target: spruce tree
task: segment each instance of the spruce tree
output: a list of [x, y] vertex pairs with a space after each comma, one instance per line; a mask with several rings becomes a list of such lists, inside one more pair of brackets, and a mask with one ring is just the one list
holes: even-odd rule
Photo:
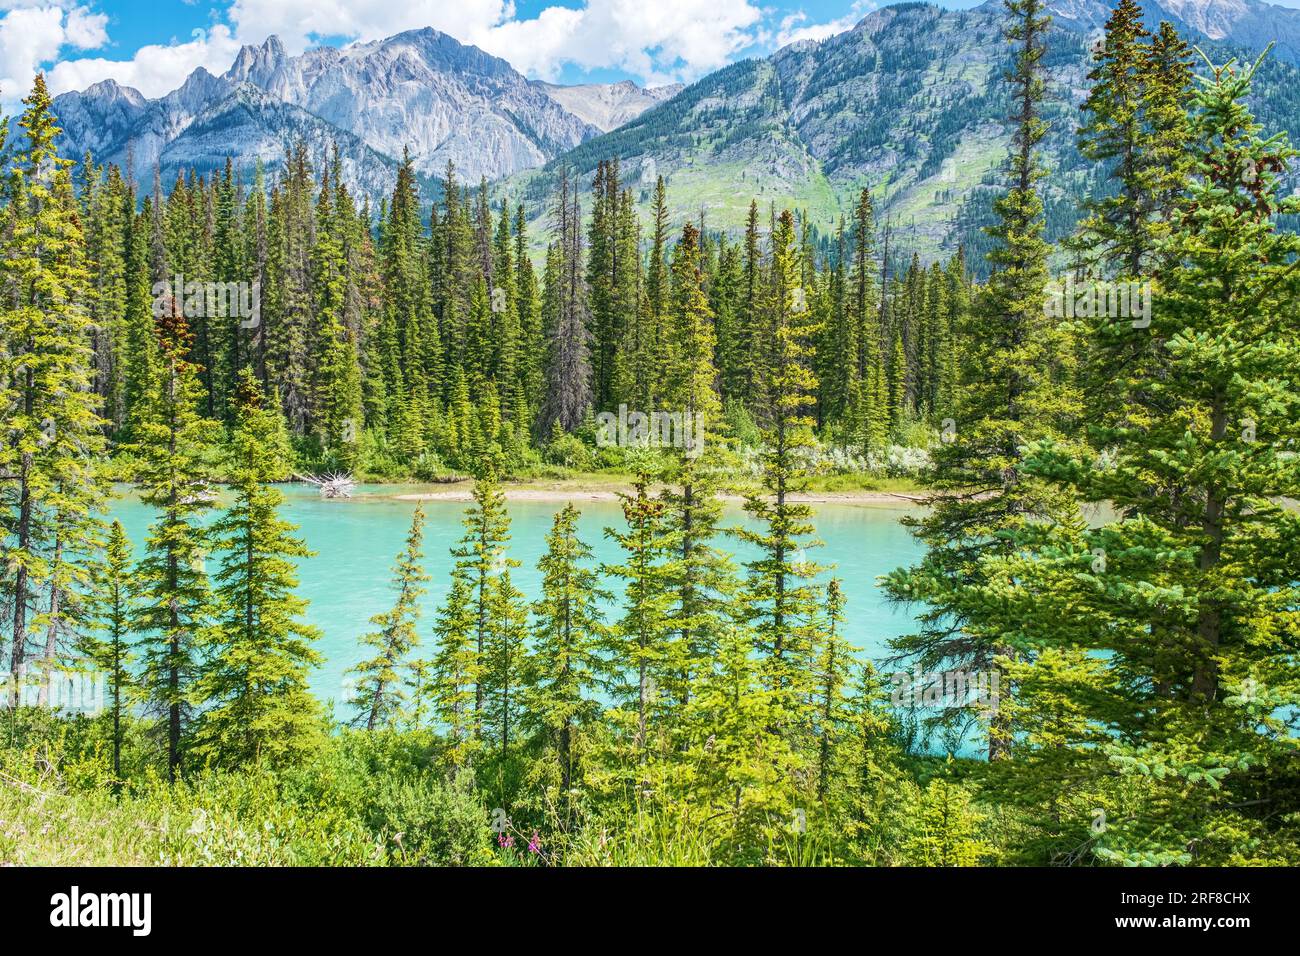
[[440, 608], [434, 629], [436, 648], [430, 665], [432, 712], [436, 723], [445, 730], [448, 740], [448, 761], [454, 767], [464, 766], [471, 761], [479, 746], [475, 694], [482, 681], [480, 658], [475, 632], [476, 618], [472, 599], [473, 593], [468, 570], [458, 567], [451, 572], [451, 586], [444, 604]]
[[549, 765], [553, 754], [554, 770], [545, 774], [558, 787], [563, 818], [567, 826], [571, 789], [583, 782], [582, 759], [602, 709], [597, 694], [603, 669], [599, 654], [605, 633], [601, 603], [610, 600], [596, 571], [582, 565], [591, 559], [592, 549], [577, 536], [578, 510], [569, 504], [556, 514], [546, 540], [548, 549], [537, 564], [542, 573], [542, 598], [534, 606], [532, 658], [526, 692], [525, 730], [533, 736]]
[[226, 768], [265, 760], [272, 765], [289, 762], [309, 751], [321, 731], [319, 706], [307, 687], [307, 671], [322, 659], [311, 645], [320, 637], [320, 630], [301, 621], [308, 602], [295, 594], [298, 581], [294, 560], [314, 555], [293, 533], [297, 528], [278, 516], [284, 495], [270, 483], [284, 474], [285, 437], [277, 409], [267, 408], [257, 379], [248, 367], [241, 370], [233, 397], [237, 419], [228, 454], [228, 477], [235, 500], [211, 528], [214, 548], [224, 553], [214, 586], [216, 622], [195, 693], [204, 705], [195, 730], [194, 753]]
[[103, 561], [95, 569], [93, 594], [94, 628], [86, 633], [82, 647], [107, 682], [110, 704], [112, 763], [115, 787], [122, 781], [121, 757], [124, 735], [122, 720], [135, 686], [131, 645], [131, 630], [135, 599], [130, 542], [120, 521], [114, 521], [110, 528]]
[[323, 447], [327, 452], [337, 454], [346, 468], [355, 467], [362, 423], [362, 382], [357, 344], [346, 324], [348, 278], [346, 256], [343, 242], [348, 224], [338, 218], [327, 173], [323, 178], [317, 206], [315, 240], [312, 257], [315, 323], [313, 375], [313, 419]]
[[1104, 41], [1093, 53], [1089, 93], [1081, 107], [1086, 117], [1078, 132], [1080, 153], [1090, 160], [1106, 164], [1118, 187], [1112, 195], [1084, 202], [1089, 214], [1083, 226], [1082, 246], [1090, 259], [1099, 260], [1103, 270], [1133, 277], [1142, 275], [1151, 251], [1151, 239], [1147, 226], [1151, 203], [1149, 195], [1141, 187], [1138, 173], [1143, 162], [1143, 144], [1146, 133], [1142, 109], [1144, 78], [1144, 42], [1149, 36], [1142, 23], [1142, 10], [1136, 0], [1119, 0], [1105, 26]]
[[782, 213], [772, 240], [771, 308], [776, 332], [772, 358], [770, 426], [763, 431], [761, 486], [745, 496], [744, 510], [761, 525], [758, 529], [740, 527], [734, 533], [760, 551], [759, 557], [746, 563], [748, 577], [746, 598], [769, 687], [779, 695], [785, 721], [795, 721], [807, 674], [802, 667], [809, 649], [810, 627], [815, 608], [814, 590], [808, 580], [820, 569], [806, 557], [806, 549], [821, 543], [813, 539], [812, 508], [792, 498], [807, 485], [805, 455], [814, 442], [809, 411], [817, 381], [809, 366], [809, 340], [815, 332], [806, 308], [800, 308], [794, 259], [794, 219], [788, 210]]
[[[1034, 446], [1026, 468], [1085, 500], [1113, 502], [1116, 518], [1094, 529], [1023, 529], [988, 600], [1016, 623], [1017, 642], [1041, 649], [1018, 676], [1040, 702], [1068, 699], [1076, 719], [1027, 740], [1024, 764], [1032, 780], [1050, 771], [1112, 801], [1133, 792], [1091, 848], [1102, 861], [1129, 864], [1247, 863], [1261, 859], [1257, 846], [1288, 844], [1275, 806], [1297, 786], [1291, 729], [1284, 715], [1296, 707], [1299, 673], [1287, 645], [1294, 628], [1295, 557], [1300, 524], [1283, 502], [1296, 496], [1296, 394], [1290, 386], [1300, 349], [1290, 318], [1300, 287], [1300, 239], [1279, 227], [1278, 215], [1298, 208], [1295, 198], [1280, 198], [1280, 173], [1296, 154], [1282, 134], [1265, 137], [1246, 104], [1257, 66], [1207, 64], [1191, 115], [1194, 171], [1160, 254], [1169, 262], [1148, 326], [1129, 331], [1161, 342], [1165, 365], [1138, 386], [1153, 406], [1170, 410], [1138, 426], [1100, 429], [1105, 456], [1073, 454], [1065, 443], [1045, 440]], [[1135, 401], [1123, 391], [1108, 399], [1119, 405]]]
[[637, 764], [644, 766], [661, 741], [661, 734], [667, 731], [656, 722], [661, 687], [667, 688], [685, 665], [679, 658], [681, 648], [668, 640], [672, 629], [668, 618], [672, 594], [665, 588], [665, 561], [668, 544], [664, 529], [664, 504], [649, 494], [650, 475], [643, 467], [636, 477], [632, 494], [619, 493], [627, 531], [606, 528], [605, 535], [618, 544], [624, 554], [620, 564], [602, 566], [602, 572], [625, 582], [623, 614], [611, 634], [611, 675], [613, 696], [620, 705], [630, 704], [634, 726], [630, 748]]
[[[18, 704], [34, 637], [43, 630], [41, 701], [45, 700], [61, 637], [69, 634], [78, 616], [77, 595], [85, 585], [84, 558], [98, 546], [98, 521], [93, 518], [105, 491], [98, 469], [103, 447], [99, 400], [93, 389], [83, 230], [68, 161], [58, 156], [53, 144], [59, 133], [43, 75], [37, 75], [19, 124], [25, 139], [5, 179], [0, 222], [6, 239], [0, 262], [0, 279], [7, 290], [0, 313], [0, 401], [7, 410], [0, 459], [7, 478], [0, 491], [8, 581], [6, 606], [10, 613], [11, 707]], [[37, 596], [44, 590], [48, 599], [41, 610]]]
[[420, 599], [425, 593], [424, 585], [429, 579], [422, 566], [423, 554], [422, 550], [424, 515], [422, 506], [416, 505], [404, 550], [398, 555], [394, 566], [392, 587], [396, 594], [392, 609], [375, 615], [370, 619], [376, 630], [364, 636], [362, 642], [376, 651], [375, 656], [354, 666], [348, 673], [357, 675], [354, 701], [357, 711], [352, 723], [370, 730], [394, 726], [401, 714], [406, 697], [402, 677], [409, 653], [419, 644], [417, 625], [420, 615]]
[[214, 499], [207, 480], [207, 444], [216, 425], [198, 412], [204, 393], [194, 365], [189, 360], [192, 337], [174, 299], [165, 296], [159, 301], [156, 321], [161, 378], [155, 384], [142, 411], [132, 448], [138, 460], [135, 475], [142, 501], [158, 514], [149, 530], [145, 552], [136, 573], [140, 601], [134, 623], [142, 665], [141, 682], [147, 709], [163, 718], [170, 776], [181, 772], [193, 711], [192, 694], [198, 673], [198, 654], [212, 626], [213, 607], [205, 561], [211, 542], [205, 520]]
[[[971, 676], [982, 673], [990, 683], [998, 672], [997, 658], [1012, 652], [984, 603], [984, 590], [990, 578], [988, 563], [1012, 549], [1008, 534], [1028, 524], [1054, 521], [1069, 525], [1077, 521], [1072, 497], [1023, 472], [1023, 445], [1040, 437], [1060, 434], [1079, 412], [1064, 361], [1064, 330], [1046, 315], [1047, 252], [1039, 184], [1044, 173], [1037, 148], [1047, 130], [1039, 112], [1043, 93], [1042, 64], [1048, 20], [1038, 0], [1006, 0], [1011, 20], [1004, 33], [1015, 50], [1015, 66], [1009, 76], [1015, 121], [1006, 190], [993, 202], [997, 223], [987, 229], [995, 244], [988, 257], [993, 270], [968, 325], [951, 429], [936, 451], [930, 512], [921, 517], [904, 519], [928, 549], [918, 566], [893, 572], [885, 580], [886, 593], [900, 602], [924, 602], [919, 633], [897, 639], [892, 646], [927, 672], [959, 669]], [[988, 731], [989, 757], [1006, 756], [1012, 743], [1011, 730], [994, 716]], [[969, 707], [952, 705], [928, 716], [930, 725], [964, 725], [972, 719]]]
[[485, 706], [486, 658], [492, 627], [490, 606], [493, 580], [503, 571], [518, 564], [506, 554], [510, 523], [494, 462], [490, 460], [482, 463], [482, 469], [475, 481], [471, 506], [466, 511], [462, 522], [466, 532], [458, 545], [450, 551], [456, 559], [456, 569], [468, 578], [473, 619], [473, 632], [479, 672], [474, 693], [474, 712], [478, 727], [478, 733], [482, 734], [482, 713]]
[[821, 620], [823, 631], [816, 643], [813, 712], [814, 735], [816, 742], [816, 790], [818, 798], [824, 805], [837, 787], [844, 765], [840, 752], [848, 735], [851, 718], [846, 691], [853, 662], [853, 647], [843, 638], [845, 598], [838, 579], [832, 578], [826, 587], [825, 610]]
[[682, 665], [678, 674], [665, 673], [669, 681], [661, 688], [679, 703], [686, 703], [691, 683], [702, 662], [708, 660], [727, 615], [732, 613], [737, 590], [732, 563], [716, 546], [722, 509], [718, 496], [718, 477], [722, 452], [718, 444], [723, 426], [714, 365], [715, 335], [700, 260], [700, 234], [694, 225], [687, 223], [675, 249], [672, 263], [671, 338], [672, 363], [664, 385], [666, 403], [683, 421], [678, 443], [673, 452], [670, 482], [663, 491], [665, 544], [669, 559], [664, 568], [665, 582], [673, 597], [668, 617], [677, 635], [673, 658]]
[[525, 672], [525, 645], [528, 632], [528, 608], [523, 595], [512, 583], [509, 569], [507, 565], [492, 575], [488, 582], [486, 598], [487, 630], [481, 661], [479, 686], [482, 694], [481, 720], [483, 743], [494, 752], [500, 773], [504, 771], [504, 764], [519, 742], [523, 708], [523, 676]]

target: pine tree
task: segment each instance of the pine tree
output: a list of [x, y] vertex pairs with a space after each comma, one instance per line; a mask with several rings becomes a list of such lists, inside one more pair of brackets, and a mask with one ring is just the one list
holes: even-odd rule
[[203, 391], [189, 353], [192, 337], [174, 299], [164, 296], [158, 304], [157, 331], [161, 379], [152, 391], [135, 430], [136, 477], [142, 501], [156, 510], [157, 516], [149, 531], [145, 552], [136, 573], [141, 598], [133, 628], [140, 635], [141, 683], [148, 708], [164, 716], [169, 774], [179, 776], [191, 722], [193, 681], [197, 678], [197, 653], [211, 628], [213, 608], [205, 562], [211, 539], [203, 521], [214, 500], [206, 479], [205, 447], [215, 425], [198, 414]]
[[1163, 20], [1147, 48], [1143, 68], [1142, 108], [1147, 136], [1137, 183], [1149, 198], [1149, 213], [1146, 226], [1157, 259], [1156, 266], [1163, 266], [1162, 245], [1169, 235], [1181, 196], [1192, 171], [1191, 133], [1188, 110], [1193, 85], [1189, 47], [1169, 22]]
[[423, 554], [422, 549], [424, 514], [422, 506], [416, 505], [404, 550], [397, 556], [393, 574], [393, 589], [397, 596], [392, 608], [370, 618], [377, 629], [362, 638], [363, 643], [376, 649], [375, 656], [354, 666], [348, 673], [357, 675], [354, 701], [358, 711], [352, 722], [369, 730], [393, 726], [401, 714], [405, 697], [402, 676], [410, 651], [419, 644], [417, 625], [420, 615], [420, 599], [425, 592], [424, 584], [430, 579], [422, 567]]
[[1103, 269], [1134, 277], [1142, 275], [1151, 251], [1151, 239], [1147, 226], [1151, 201], [1139, 181], [1145, 133], [1142, 111], [1144, 76], [1144, 42], [1149, 36], [1142, 23], [1142, 11], [1136, 0], [1119, 0], [1105, 26], [1104, 41], [1093, 53], [1089, 93], [1081, 108], [1086, 118], [1078, 132], [1080, 153], [1090, 160], [1107, 164], [1118, 187], [1112, 195], [1083, 203], [1089, 214], [1083, 225], [1082, 245], [1089, 258], [1100, 259]]
[[768, 347], [763, 310], [763, 277], [758, 222], [757, 200], [751, 200], [743, 243], [743, 261], [739, 307], [738, 311], [737, 374], [739, 396], [748, 408], [759, 411], [765, 407], [763, 390], [767, 376], [767, 351]]
[[514, 286], [517, 298], [516, 311], [520, 330], [519, 363], [519, 381], [525, 398], [532, 407], [537, 406], [542, 390], [542, 358], [544, 351], [541, 318], [541, 299], [533, 266], [528, 254], [527, 223], [522, 202], [516, 209], [514, 232], [515, 250], [514, 260], [516, 275]]
[[492, 628], [491, 614], [492, 582], [499, 573], [519, 564], [506, 555], [510, 523], [494, 461], [482, 462], [482, 469], [476, 478], [473, 491], [473, 503], [466, 511], [462, 522], [466, 533], [451, 553], [456, 559], [456, 569], [468, 578], [473, 619], [473, 632], [479, 672], [474, 694], [474, 711], [478, 735], [482, 735], [486, 693], [488, 644]]
[[150, 259], [150, 241], [151, 201], [146, 198], [144, 210], [137, 215], [135, 211], [135, 195], [129, 189], [122, 200], [127, 221], [125, 279], [126, 293], [122, 366], [123, 437], [129, 440], [148, 403], [148, 392], [159, 373], [160, 363], [154, 318], [152, 269]]
[[826, 589], [825, 613], [823, 619], [824, 633], [817, 642], [813, 708], [814, 732], [817, 748], [816, 765], [817, 797], [825, 805], [836, 786], [844, 765], [840, 755], [851, 718], [845, 692], [853, 662], [853, 649], [843, 637], [845, 599], [838, 579], [832, 578]]
[[571, 191], [566, 172], [562, 177], [554, 215], [553, 238], [547, 260], [545, 302], [543, 313], [546, 340], [545, 391], [539, 423], [539, 433], [549, 434], [553, 422], [558, 421], [566, 431], [574, 431], [592, 400], [592, 368], [590, 354], [587, 289], [581, 263], [581, 212], [576, 191]]
[[[43, 75], [37, 75], [19, 125], [26, 139], [5, 179], [0, 224], [7, 239], [0, 263], [0, 279], [9, 291], [0, 312], [0, 401], [7, 409], [0, 461], [7, 478], [0, 493], [9, 583], [5, 603], [11, 614], [10, 705], [18, 705], [32, 637], [43, 628], [41, 701], [45, 699], [60, 640], [75, 626], [77, 595], [85, 584], [84, 565], [75, 560], [97, 547], [98, 521], [93, 518], [105, 491], [97, 469], [103, 446], [98, 397], [92, 389], [90, 331], [86, 308], [87, 280], [84, 239], [68, 161], [60, 158], [52, 145], [59, 134]], [[44, 610], [37, 610], [37, 596], [44, 588], [49, 598]]]
[[803, 460], [804, 451], [813, 445], [812, 420], [807, 414], [817, 382], [808, 365], [810, 337], [815, 333], [806, 310], [799, 310], [793, 259], [794, 221], [790, 211], [784, 211], [772, 239], [772, 304], [776, 333], [771, 380], [770, 426], [764, 431], [761, 489], [746, 494], [744, 510], [763, 525], [760, 530], [737, 528], [738, 537], [759, 549], [760, 557], [748, 562], [747, 597], [769, 687], [779, 694], [786, 721], [794, 721], [805, 678], [801, 665], [808, 651], [809, 629], [815, 606], [813, 588], [806, 582], [820, 570], [805, 557], [804, 549], [820, 543], [812, 539], [811, 508], [790, 498], [806, 486], [807, 473]]
[[754, 848], [772, 834], [773, 824], [788, 826], [796, 808], [791, 783], [798, 764], [784, 736], [772, 734], [768, 729], [781, 724], [786, 716], [779, 693], [769, 687], [754, 656], [751, 635], [742, 625], [726, 628], [720, 637], [715, 666], [703, 675], [683, 717], [689, 731], [689, 747], [685, 755], [692, 767], [696, 797], [729, 822], [729, 849], [743, 860], [747, 854], [753, 860]]
[[917, 831], [906, 848], [909, 861], [917, 865], [932, 866], [977, 866], [986, 855], [988, 847], [979, 839], [980, 817], [971, 807], [969, 794], [959, 785], [941, 776], [931, 781], [922, 795]]
[[528, 610], [523, 594], [512, 584], [508, 566], [503, 568], [489, 579], [486, 599], [487, 629], [481, 662], [479, 687], [482, 693], [481, 721], [485, 745], [491, 745], [499, 764], [503, 764], [512, 755], [512, 741], [517, 744], [523, 709], [522, 691], [525, 647], [528, 629]]
[[482, 681], [480, 658], [475, 632], [476, 618], [473, 607], [471, 582], [467, 570], [457, 567], [451, 572], [451, 586], [435, 625], [436, 649], [431, 664], [432, 713], [436, 722], [446, 730], [449, 745], [448, 760], [453, 767], [465, 766], [471, 761], [479, 746], [475, 705], [475, 694]]
[[570, 503], [557, 513], [547, 539], [547, 550], [537, 564], [542, 573], [542, 598], [534, 606], [532, 661], [526, 693], [525, 729], [536, 741], [543, 754], [554, 757], [554, 773], [546, 773], [559, 789], [561, 810], [567, 826], [571, 790], [583, 782], [582, 759], [588, 737], [600, 715], [601, 707], [596, 695], [603, 667], [599, 654], [605, 632], [601, 603], [610, 600], [595, 570], [582, 565], [591, 559], [592, 549], [577, 536], [578, 511]]
[[355, 466], [362, 421], [362, 381], [357, 345], [345, 322], [347, 306], [347, 263], [343, 241], [348, 224], [338, 220], [328, 173], [323, 178], [317, 205], [315, 243], [312, 253], [312, 274], [315, 297], [314, 310], [316, 324], [313, 369], [313, 419], [325, 450], [339, 455], [344, 465], [350, 469]]
[[229, 478], [235, 501], [212, 527], [213, 546], [224, 554], [214, 587], [217, 621], [196, 691], [204, 706], [195, 730], [194, 753], [226, 767], [264, 761], [273, 765], [291, 761], [307, 752], [321, 730], [319, 706], [307, 687], [307, 670], [322, 660], [311, 644], [320, 637], [320, 630], [301, 621], [308, 602], [294, 594], [298, 581], [293, 560], [314, 555], [293, 533], [297, 528], [278, 516], [284, 495], [270, 483], [284, 474], [285, 437], [277, 409], [268, 409], [252, 369], [244, 368], [240, 373], [233, 398], [237, 419], [228, 454]]
[[130, 638], [135, 599], [130, 542], [119, 520], [111, 524], [103, 562], [97, 566], [94, 579], [93, 602], [95, 629], [85, 635], [83, 646], [86, 654], [107, 680], [110, 700], [112, 763], [115, 786], [122, 781], [121, 754], [124, 738], [122, 719], [135, 686]]
[[688, 222], [675, 249], [672, 263], [671, 338], [672, 363], [664, 385], [666, 402], [681, 418], [683, 425], [674, 454], [670, 484], [663, 490], [665, 546], [670, 559], [663, 570], [673, 600], [667, 616], [675, 631], [677, 644], [672, 656], [682, 667], [661, 689], [676, 701], [685, 704], [695, 673], [711, 656], [719, 630], [732, 612], [737, 590], [733, 567], [728, 557], [715, 546], [721, 515], [717, 473], [720, 467], [721, 407], [716, 385], [717, 374], [713, 361], [715, 338], [700, 262], [700, 237], [697, 228]]
[[[1039, 0], [1007, 0], [1011, 20], [1005, 34], [1016, 50], [1015, 69], [1009, 74], [1015, 123], [1006, 191], [993, 202], [998, 222], [987, 230], [996, 243], [988, 257], [994, 270], [969, 321], [953, 418], [956, 425], [936, 451], [932, 506], [927, 516], [905, 520], [928, 549], [918, 566], [889, 574], [885, 591], [897, 601], [925, 602], [920, 633], [899, 638], [892, 646], [913, 657], [924, 671], [960, 670], [994, 679], [998, 657], [1011, 653], [985, 602], [983, 593], [992, 573], [987, 564], [1012, 549], [1007, 534], [1028, 524], [1056, 521], [1067, 526], [1077, 522], [1073, 498], [1023, 473], [1023, 445], [1041, 436], [1059, 435], [1079, 412], [1064, 359], [1063, 329], [1046, 316], [1047, 249], [1038, 183], [1044, 174], [1037, 149], [1046, 131], [1039, 113], [1047, 22]], [[989, 729], [989, 757], [1005, 757], [1012, 743], [1011, 730], [995, 716]], [[931, 723], [947, 726], [971, 720], [971, 711], [954, 705], [931, 715]]]
[[904, 829], [909, 808], [904, 799], [914, 787], [899, 766], [900, 749], [895, 739], [896, 728], [887, 685], [868, 660], [858, 668], [853, 690], [847, 702], [848, 723], [842, 749], [842, 790], [835, 795], [845, 830], [845, 845], [852, 859], [870, 865], [892, 863], [899, 848], [891, 845], [891, 836]]
[[659, 371], [663, 366], [665, 355], [664, 345], [667, 340], [668, 315], [671, 290], [667, 197], [664, 179], [660, 175], [656, 181], [652, 209], [652, 226], [651, 243], [645, 278], [645, 314], [638, 345], [640, 356], [639, 367], [643, 377], [636, 397], [646, 412], [653, 410], [660, 397], [656, 384]]
[[[1299, 239], [1279, 227], [1277, 216], [1300, 206], [1294, 198], [1280, 199], [1280, 173], [1296, 154], [1281, 134], [1265, 138], [1245, 103], [1256, 68], [1230, 63], [1210, 67], [1196, 94], [1192, 119], [1194, 169], [1162, 255], [1169, 263], [1149, 325], [1129, 332], [1158, 340], [1166, 364], [1139, 386], [1153, 407], [1171, 410], [1135, 427], [1098, 430], [1109, 451], [1100, 460], [1046, 440], [1034, 446], [1026, 468], [1088, 501], [1112, 501], [1117, 518], [1095, 529], [1018, 534], [1016, 555], [1005, 562], [1006, 583], [990, 596], [1043, 648], [1019, 677], [1041, 700], [1069, 697], [1078, 719], [1028, 743], [1024, 760], [1033, 780], [1047, 772], [1065, 773], [1096, 793], [1136, 783], [1137, 803], [1107, 827], [1091, 850], [1105, 862], [1136, 864], [1243, 863], [1259, 858], [1251, 847], [1272, 844], [1283, 825], [1270, 808], [1297, 780], [1284, 713], [1295, 706], [1300, 675], [1285, 644], [1294, 629], [1295, 551], [1300, 525], [1282, 503], [1298, 491], [1289, 448], [1296, 438], [1296, 397], [1290, 383], [1300, 346], [1288, 317], [1300, 288]], [[1135, 399], [1122, 391], [1108, 400], [1122, 405]]]
[[622, 564], [601, 566], [604, 573], [625, 581], [623, 615], [611, 633], [611, 662], [614, 699], [621, 705], [630, 701], [636, 723], [631, 747], [637, 764], [644, 766], [657, 748], [657, 735], [666, 729], [654, 724], [659, 687], [669, 687], [673, 678], [682, 672], [684, 664], [674, 652], [681, 650], [669, 643], [670, 625], [668, 618], [671, 597], [665, 586], [665, 558], [668, 545], [663, 526], [664, 505], [649, 494], [650, 475], [644, 469], [636, 476], [633, 494], [619, 493], [627, 531], [606, 528], [605, 535], [619, 545], [625, 555]]

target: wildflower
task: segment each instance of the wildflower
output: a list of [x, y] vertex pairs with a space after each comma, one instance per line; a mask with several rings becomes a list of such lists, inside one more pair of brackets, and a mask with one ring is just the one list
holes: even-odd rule
[[540, 840], [538, 832], [534, 830], [528, 844], [528, 851], [531, 853], [536, 854], [540, 853]]
[[498, 835], [498, 843], [500, 847], [508, 849], [513, 847], [514, 843], [514, 837], [511, 835], [503, 832]]

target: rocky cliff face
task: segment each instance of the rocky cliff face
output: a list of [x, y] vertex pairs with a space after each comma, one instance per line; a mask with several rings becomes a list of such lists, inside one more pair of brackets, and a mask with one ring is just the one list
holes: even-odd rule
[[354, 187], [389, 189], [393, 164], [407, 152], [424, 178], [440, 175], [449, 161], [455, 163], [464, 179], [496, 178], [539, 165], [672, 95], [670, 89], [647, 91], [628, 83], [564, 88], [527, 80], [505, 61], [429, 28], [340, 49], [326, 47], [291, 57], [277, 38], [242, 49], [229, 70], [219, 78], [199, 68], [174, 92], [153, 101], [110, 80], [55, 98], [55, 109], [64, 130], [61, 149], [79, 157], [89, 149], [98, 161], [126, 164], [129, 157], [137, 177], [148, 178], [157, 164], [166, 179], [190, 164], [201, 173], [220, 166], [230, 154], [243, 169], [257, 160], [275, 161], [293, 139], [306, 139], [317, 163], [330, 142], [336, 140]]
[[603, 132], [608, 132], [634, 119], [650, 108], [669, 99], [683, 89], [683, 84], [673, 84], [661, 87], [643, 88], [629, 81], [607, 84], [583, 84], [568, 86], [538, 82], [538, 86], [549, 96], [567, 110]]

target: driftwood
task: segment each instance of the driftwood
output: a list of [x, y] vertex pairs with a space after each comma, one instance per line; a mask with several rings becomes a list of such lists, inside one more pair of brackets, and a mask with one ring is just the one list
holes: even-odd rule
[[192, 491], [188, 494], [181, 497], [181, 503], [186, 504], [211, 504], [215, 502], [217, 497], [208, 481], [204, 480], [194, 485]]
[[294, 475], [298, 480], [316, 485], [322, 498], [350, 498], [356, 483], [351, 475], [338, 473], [339, 474], [313, 475]]

